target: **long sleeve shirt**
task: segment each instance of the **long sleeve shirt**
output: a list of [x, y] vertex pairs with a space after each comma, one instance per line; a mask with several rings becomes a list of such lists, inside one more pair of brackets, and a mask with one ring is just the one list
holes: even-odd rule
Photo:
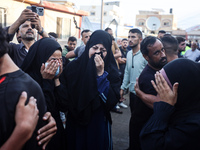
[[140, 74], [147, 64], [147, 62], [144, 58], [140, 50], [133, 56], [133, 54], [132, 50], [128, 52], [127, 57], [126, 65], [124, 73], [124, 77], [123, 82], [121, 86], [121, 89], [125, 90], [129, 88], [129, 91], [133, 93], [135, 93], [134, 86], [136, 82], [136, 78], [138, 78]]
[[99, 95], [104, 102], [106, 103], [108, 93], [109, 89], [109, 84], [111, 83], [107, 80], [107, 76], [108, 74], [105, 70], [103, 74], [104, 75], [98, 76], [97, 77], [97, 86], [99, 94]]
[[176, 123], [170, 120], [175, 110], [175, 107], [168, 104], [169, 103], [161, 102], [157, 102], [155, 103], [154, 104], [154, 112], [150, 119], [149, 120], [143, 128], [140, 134], [140, 136], [141, 146], [143, 150], [199, 150], [200, 148], [200, 141], [199, 143], [200, 135], [200, 114], [198, 113], [191, 113], [190, 115], [186, 115], [185, 117], [180, 119], [178, 118], [176, 119]]

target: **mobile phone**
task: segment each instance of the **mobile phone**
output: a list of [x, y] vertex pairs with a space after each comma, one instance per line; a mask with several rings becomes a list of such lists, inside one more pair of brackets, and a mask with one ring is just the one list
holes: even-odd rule
[[34, 5], [30, 6], [27, 6], [27, 9], [33, 10], [31, 11], [34, 12], [38, 14], [39, 16], [43, 16], [44, 14], [44, 8], [42, 7], [38, 7]]

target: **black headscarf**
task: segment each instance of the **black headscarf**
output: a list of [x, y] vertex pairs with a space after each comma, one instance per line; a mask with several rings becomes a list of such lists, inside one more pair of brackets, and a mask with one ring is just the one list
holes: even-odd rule
[[112, 44], [112, 40], [110, 35], [106, 32], [102, 30], [96, 30], [91, 36], [88, 42], [87, 42], [85, 50], [81, 56], [76, 60], [69, 63], [67, 67], [64, 71], [64, 78], [68, 81], [66, 81], [68, 96], [69, 101], [68, 102], [69, 112], [75, 119], [79, 124], [86, 125], [89, 121], [93, 111], [100, 107], [101, 103], [97, 87], [97, 77], [96, 68], [94, 60], [94, 55], [89, 59], [89, 49], [93, 46], [97, 44], [101, 44], [105, 47], [107, 51], [107, 55], [104, 59], [104, 70], [108, 72], [107, 78], [110, 82], [109, 93], [107, 97], [107, 101], [104, 107], [108, 112], [117, 102], [119, 98], [119, 94], [120, 82], [117, 66], [111, 49]]
[[175, 60], [167, 64], [161, 71], [162, 74], [166, 74], [165, 79], [169, 78], [168, 79], [168, 83], [171, 87], [172, 89], [172, 85], [176, 82], [180, 83], [179, 84], [178, 89], [178, 95], [177, 102], [175, 105], [176, 110], [172, 118], [174, 122], [178, 121], [178, 119], [182, 118], [182, 119], [191, 113], [196, 112], [200, 112], [200, 85], [200, 76], [199, 78], [200, 72], [200, 63], [197, 63], [192, 61], [188, 59], [181, 58], [176, 60]]
[[40, 74], [40, 69], [42, 65], [42, 63], [45, 63], [53, 53], [57, 50], [58, 50], [62, 51], [61, 47], [58, 42], [50, 38], [42, 38], [36, 42], [31, 46], [27, 55], [25, 58], [21, 67], [22, 70], [30, 75], [41, 87], [45, 96], [45, 99], [47, 104], [48, 112], [49, 110], [52, 114], [53, 115], [57, 113], [55, 110], [56, 102], [54, 92], [54, 81], [52, 80], [47, 80], [43, 79], [41, 73]]
[[40, 72], [40, 69], [42, 65], [42, 63], [45, 63], [53, 53], [57, 50], [58, 50], [62, 51], [61, 47], [58, 42], [50, 38], [42, 38], [36, 42], [31, 46], [27, 55], [25, 58], [21, 67], [22, 70], [30, 75], [35, 80], [41, 85], [41, 83], [43, 79]]

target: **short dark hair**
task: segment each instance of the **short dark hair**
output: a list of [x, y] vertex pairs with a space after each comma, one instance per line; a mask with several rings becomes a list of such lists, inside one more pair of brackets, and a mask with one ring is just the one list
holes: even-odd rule
[[58, 35], [57, 34], [53, 32], [51, 32], [47, 33], [55, 38], [58, 38]]
[[153, 45], [156, 41], [158, 39], [159, 41], [159, 39], [153, 36], [148, 36], [146, 37], [142, 40], [142, 41], [140, 45], [140, 49], [143, 55], [147, 55], [147, 57], [149, 52], [148, 47]]
[[173, 36], [171, 34], [168, 33], [164, 34], [163, 38], [164, 37], [169, 36]]
[[161, 40], [163, 44], [165, 51], [166, 54], [169, 55], [175, 55], [173, 54], [177, 55], [178, 53], [178, 43], [177, 39], [172, 36], [165, 36], [161, 38]]
[[0, 59], [4, 54], [8, 53], [8, 48], [9, 46], [7, 40], [7, 33], [0, 25]]
[[86, 29], [81, 32], [81, 36], [83, 36], [83, 33], [87, 32], [85, 33], [92, 32], [88, 29]]
[[73, 41], [77, 41], [77, 38], [73, 36], [72, 36], [68, 38], [68, 43], [70, 41], [75, 42]]
[[124, 38], [120, 41], [128, 41], [128, 39]]
[[112, 29], [108, 27], [104, 30], [107, 32], [109, 31], [107, 30], [112, 30]]
[[181, 37], [176, 37], [176, 38], [178, 42], [179, 45], [181, 42], [185, 42], [185, 38]]
[[159, 33], [164, 33], [165, 35], [166, 31], [164, 30], [159, 30], [158, 34]]
[[141, 38], [142, 38], [142, 33], [139, 29], [135, 28], [132, 29], [131, 30], [130, 28], [129, 33], [137, 33], [138, 37]]

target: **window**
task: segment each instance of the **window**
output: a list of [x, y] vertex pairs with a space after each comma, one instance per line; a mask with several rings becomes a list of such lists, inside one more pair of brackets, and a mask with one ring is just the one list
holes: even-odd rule
[[95, 12], [90, 12], [91, 17], [92, 16], [95, 16]]
[[70, 35], [71, 37], [71, 19], [67, 18], [61, 18], [57, 17], [57, 32], [58, 38], [63, 39], [67, 39]]
[[4, 8], [0, 8], [0, 24], [2, 27], [6, 27], [6, 16], [5, 9]]
[[144, 26], [144, 22], [139, 22], [139, 26]]
[[168, 22], [164, 22], [164, 26], [169, 26], [171, 24]]

